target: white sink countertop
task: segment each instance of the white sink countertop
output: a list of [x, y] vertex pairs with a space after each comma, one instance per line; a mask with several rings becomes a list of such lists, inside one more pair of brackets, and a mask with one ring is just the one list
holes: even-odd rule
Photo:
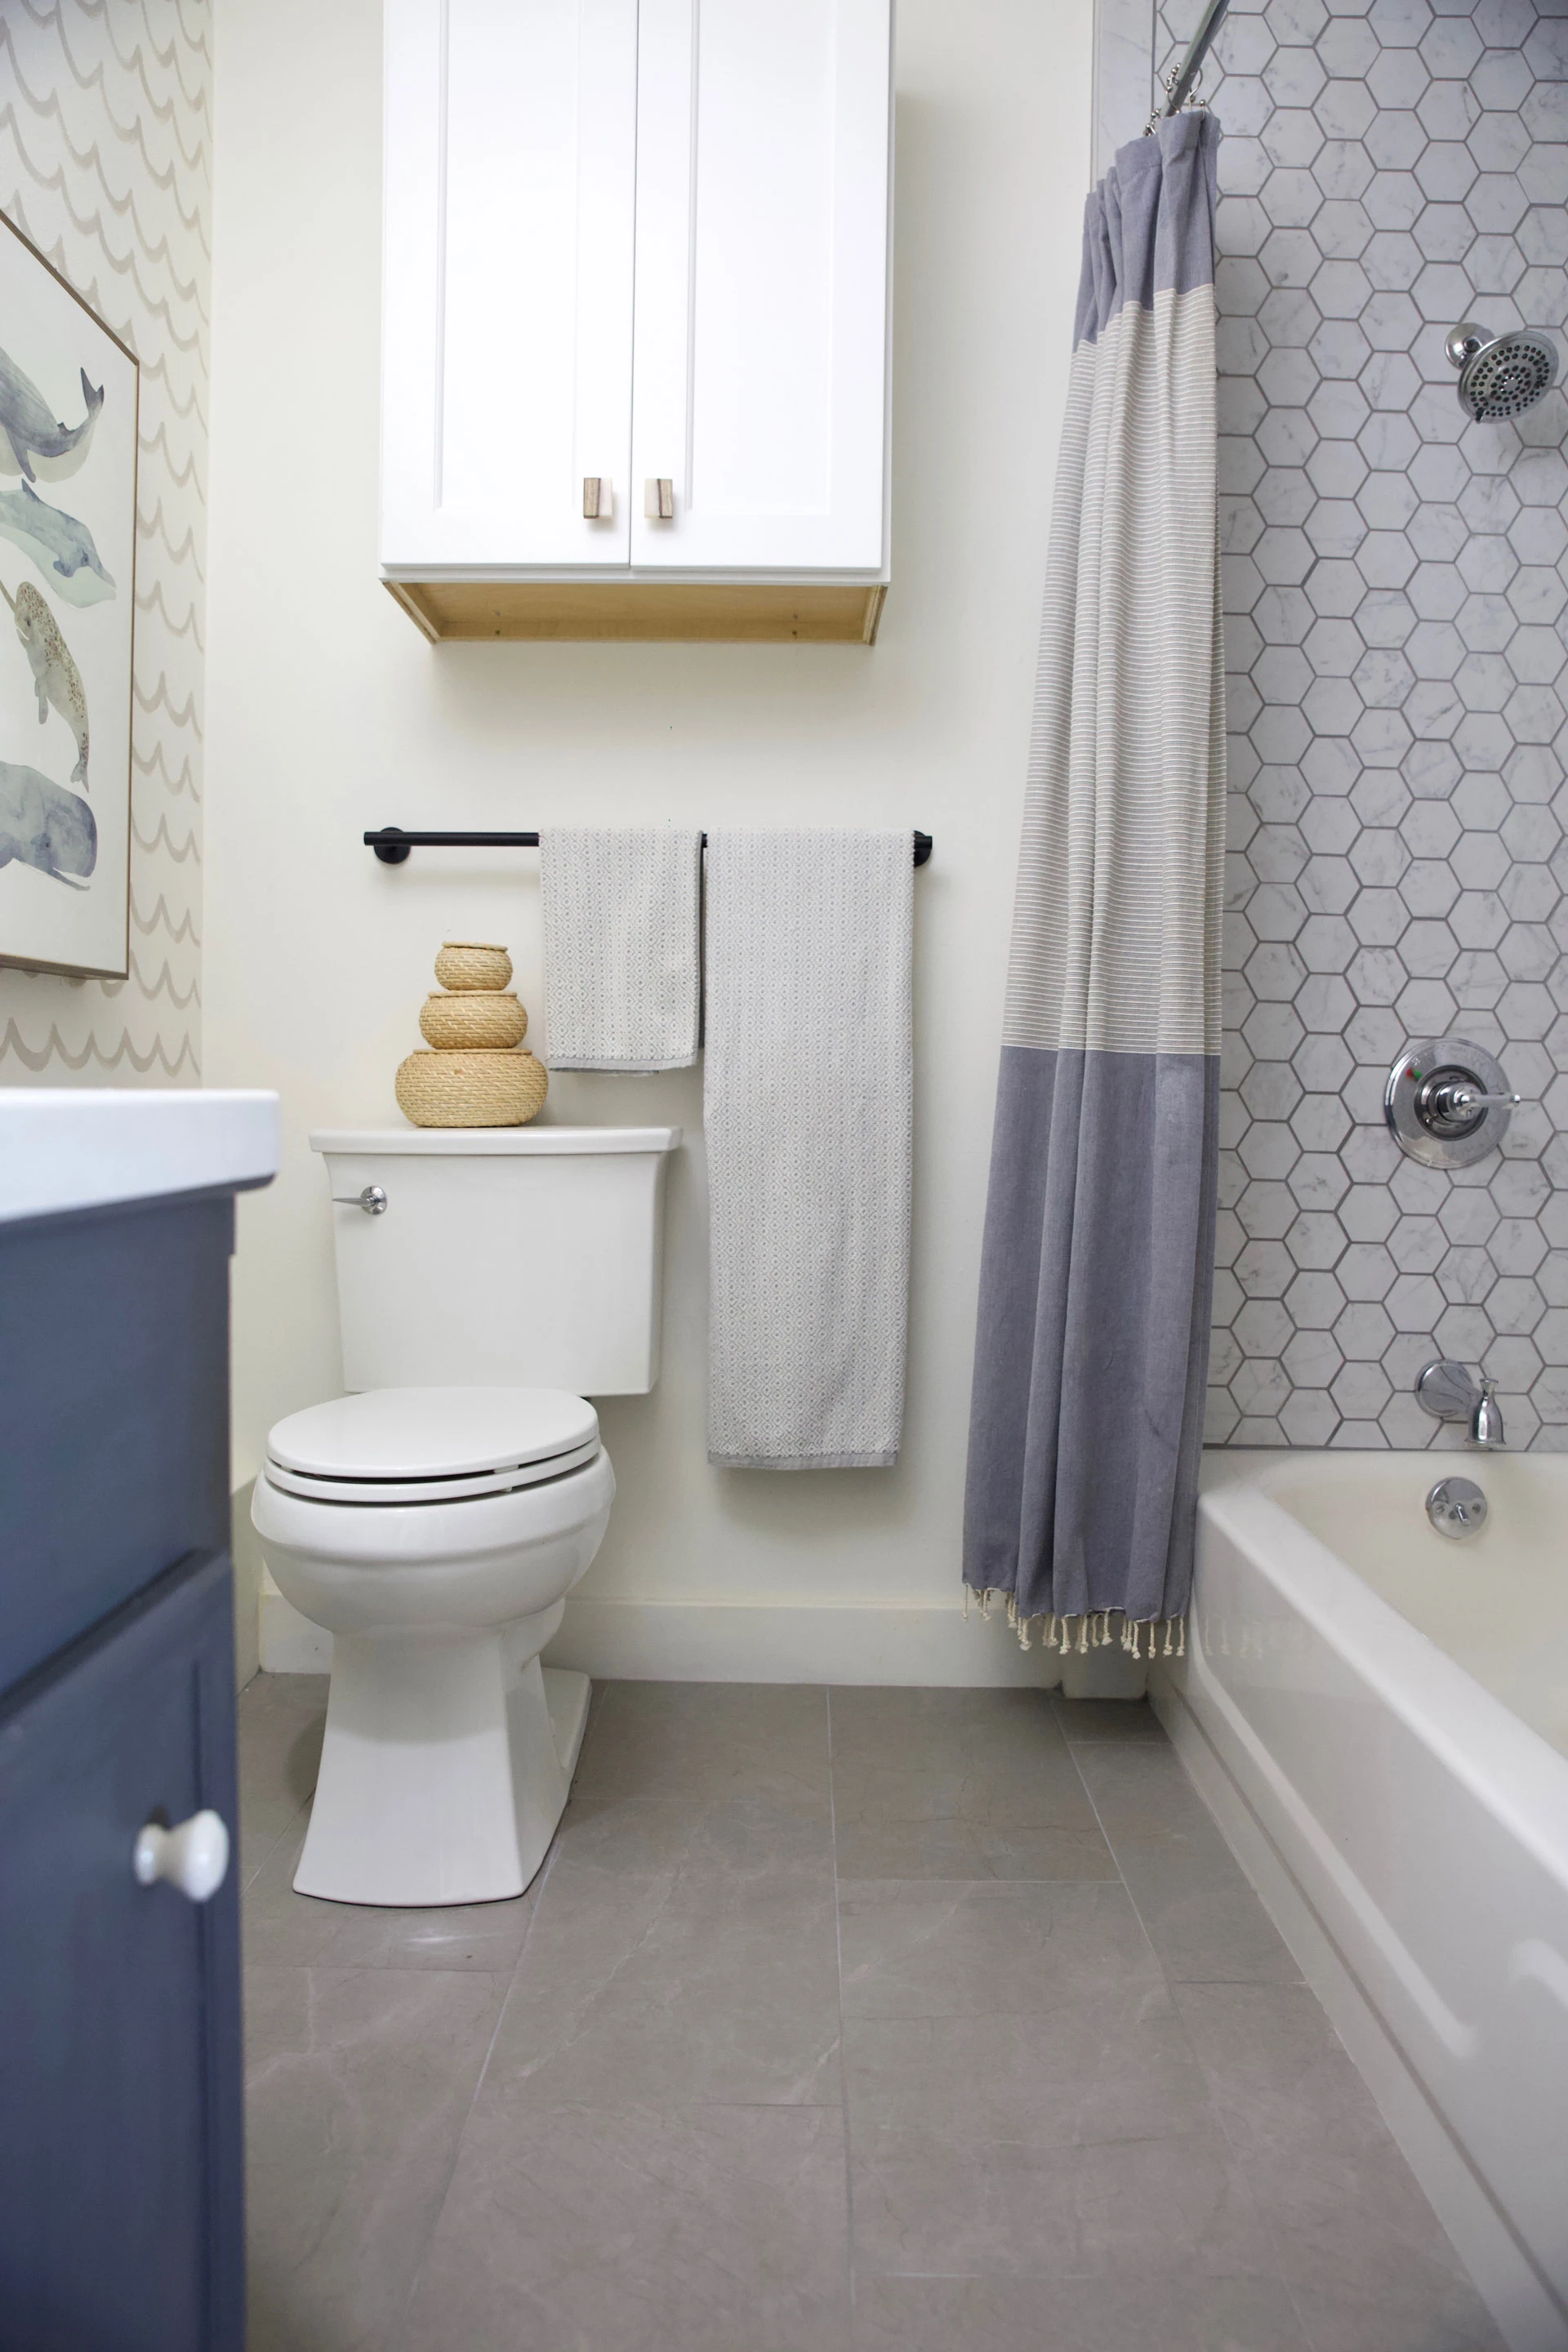
[[250, 1189], [268, 1182], [278, 1171], [279, 1143], [279, 1097], [262, 1090], [0, 1088], [0, 1223], [195, 1192]]

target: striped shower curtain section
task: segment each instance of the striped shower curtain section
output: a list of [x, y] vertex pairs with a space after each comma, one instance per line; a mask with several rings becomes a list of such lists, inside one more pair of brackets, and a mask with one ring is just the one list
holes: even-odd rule
[[1142, 1655], [1184, 1615], [1190, 1585], [1212, 1282], [1217, 1129], [1225, 721], [1215, 491], [1216, 439], [1213, 216], [1217, 124], [1194, 112], [1122, 149], [1089, 202], [1069, 395], [1054, 509], [984, 1246], [965, 1514], [963, 1581], [978, 1595], [1002, 1597], [1026, 1643], [1033, 1623], [1063, 1650], [1115, 1639]]

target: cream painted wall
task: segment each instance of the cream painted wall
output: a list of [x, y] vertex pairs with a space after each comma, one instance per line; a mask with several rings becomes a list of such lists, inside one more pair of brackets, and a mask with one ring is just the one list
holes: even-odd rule
[[612, 1529], [554, 1654], [604, 1671], [972, 1682], [1046, 1673], [1042, 1660], [958, 1618], [958, 1553], [975, 1288], [1049, 496], [1066, 375], [1089, 157], [1091, 0], [900, 0], [898, 60], [893, 583], [877, 648], [427, 646], [375, 582], [380, 96], [378, 0], [219, 0], [209, 661], [205, 1064], [210, 1082], [278, 1087], [286, 1139], [279, 1182], [242, 1202], [236, 1276], [236, 1477], [253, 1474], [273, 1418], [336, 1391], [340, 1378], [325, 1179], [305, 1139], [316, 1123], [396, 1123], [391, 1087], [446, 930], [508, 941], [542, 1048], [537, 860], [528, 855], [429, 853], [386, 870], [359, 844], [367, 824], [520, 826], [566, 820], [921, 824], [936, 835], [935, 860], [918, 878], [916, 1215], [906, 1454], [896, 1472], [783, 1476], [712, 1471], [704, 1455], [705, 1238], [699, 1076], [557, 1078], [546, 1115], [566, 1121], [676, 1120], [688, 1133], [670, 1188], [665, 1375], [654, 1394], [602, 1408], [621, 1487]]

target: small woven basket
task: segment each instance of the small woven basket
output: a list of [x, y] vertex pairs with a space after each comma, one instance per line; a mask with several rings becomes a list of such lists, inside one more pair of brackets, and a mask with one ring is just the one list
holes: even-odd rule
[[415, 1051], [402, 1062], [395, 1077], [395, 1096], [402, 1112], [415, 1126], [438, 1128], [520, 1126], [532, 1120], [544, 1104], [549, 1081], [544, 1066], [525, 1050], [481, 1050], [478, 1051]]
[[520, 1045], [527, 1033], [529, 1015], [512, 992], [470, 990], [458, 992], [431, 994], [421, 1010], [418, 1024], [427, 1044], [435, 1049], [452, 1051], [509, 1048]]
[[500, 992], [507, 990], [512, 978], [512, 961], [505, 947], [495, 944], [449, 940], [445, 942], [434, 963], [436, 977], [445, 990], [458, 992]]

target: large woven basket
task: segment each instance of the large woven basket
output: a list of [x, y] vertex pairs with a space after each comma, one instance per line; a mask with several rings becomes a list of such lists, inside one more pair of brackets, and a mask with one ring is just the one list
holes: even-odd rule
[[401, 1063], [395, 1080], [396, 1099], [405, 1117], [417, 1127], [521, 1126], [535, 1118], [545, 1101], [549, 1079], [543, 1065], [525, 1050], [483, 1050], [476, 1051], [415, 1051]]
[[499, 1049], [520, 1045], [528, 1030], [528, 1014], [514, 992], [471, 990], [429, 995], [419, 1015], [419, 1027], [427, 1044], [435, 1049], [449, 1051]]

